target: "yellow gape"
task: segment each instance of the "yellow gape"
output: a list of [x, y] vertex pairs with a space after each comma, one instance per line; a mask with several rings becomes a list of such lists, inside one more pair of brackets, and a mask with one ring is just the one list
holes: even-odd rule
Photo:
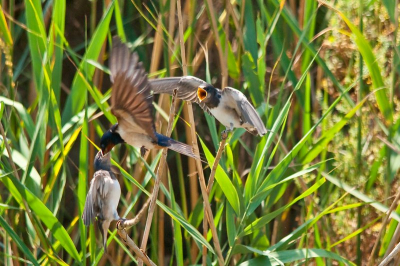
[[198, 97], [201, 103], [207, 96], [207, 91], [200, 87], [198, 87], [197, 94]]

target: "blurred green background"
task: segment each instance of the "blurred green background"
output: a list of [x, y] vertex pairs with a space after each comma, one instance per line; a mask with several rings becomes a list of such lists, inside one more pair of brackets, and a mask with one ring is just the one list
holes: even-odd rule
[[[116, 233], [114, 223], [110, 228], [108, 254], [103, 254], [97, 228], [84, 226], [81, 217], [89, 182], [93, 175], [92, 164], [101, 135], [116, 120], [109, 111], [111, 88], [108, 73], [108, 59], [112, 36], [118, 35], [137, 53], [152, 78], [184, 75], [182, 69], [219, 87], [230, 86], [241, 90], [255, 106], [270, 132], [262, 138], [253, 136], [238, 128], [228, 139], [216, 173], [216, 181], [209, 195], [225, 265], [326, 265], [379, 263], [391, 253], [399, 238], [398, 174], [400, 165], [399, 66], [398, 0], [338, 1], [292, 0], [193, 1], [162, 0], [158, 1], [0, 0], [0, 114], [3, 131], [0, 137], [0, 264], [9, 265], [76, 265], [135, 265], [135, 254], [127, 248]], [[168, 166], [164, 173], [155, 215], [146, 252], [157, 265], [190, 265], [202, 263], [202, 246], [207, 245], [205, 264], [218, 263], [210, 231], [202, 237], [203, 205], [195, 162], [170, 151], [167, 158]], [[143, 161], [136, 149], [123, 145], [114, 149], [112, 156], [122, 173], [118, 177], [122, 190], [119, 212], [125, 218], [133, 218], [152, 191], [156, 168], [162, 152], [154, 151]], [[194, 105], [195, 124], [201, 155], [207, 160], [202, 165], [207, 181], [218, 147], [223, 126]], [[191, 144], [188, 108], [182, 101], [177, 107], [172, 138]], [[157, 95], [154, 100], [157, 132], [166, 132], [171, 98]], [[139, 246], [145, 225], [144, 219], [127, 232]], [[183, 30], [184, 46], [180, 45], [179, 21]], [[185, 48], [186, 64], [182, 64], [181, 51]], [[183, 20], [179, 20], [177, 6], [181, 6]], [[395, 256], [394, 266], [400, 264], [399, 256]], [[102, 112], [102, 116], [91, 119]]]

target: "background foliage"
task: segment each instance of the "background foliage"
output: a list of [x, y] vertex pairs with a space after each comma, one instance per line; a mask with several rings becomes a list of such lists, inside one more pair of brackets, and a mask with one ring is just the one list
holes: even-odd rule
[[[176, 0], [145, 1], [1, 0], [0, 25], [1, 77], [0, 116], [3, 129], [0, 150], [0, 253], [5, 265], [34, 264], [106, 264], [127, 265], [136, 259], [114, 232], [109, 237], [108, 254], [104, 254], [95, 237], [100, 235], [93, 226], [86, 228], [80, 219], [89, 182], [93, 174], [92, 163], [99, 137], [115, 120], [109, 110], [110, 85], [107, 66], [108, 54], [112, 35], [118, 35], [138, 53], [151, 77], [180, 76], [184, 67], [189, 73], [221, 87], [228, 85], [239, 89], [249, 97], [271, 132], [262, 138], [253, 136], [237, 128], [229, 138], [216, 173], [216, 181], [209, 195], [225, 263], [235, 265], [298, 263], [323, 265], [339, 263], [359, 265], [381, 260], [391, 252], [399, 237], [397, 225], [400, 218], [395, 211], [386, 220], [389, 207], [400, 212], [397, 202], [400, 157], [398, 9], [398, 0], [361, 0], [350, 5], [345, 1], [290, 0], [202, 1], [187, 0], [182, 2], [184, 36], [187, 65], [182, 65]], [[159, 265], [201, 263], [202, 246], [208, 242], [207, 265], [217, 261], [210, 231], [202, 238], [203, 205], [194, 161], [169, 151], [168, 166], [159, 195], [159, 206], [152, 227], [147, 254]], [[119, 178], [123, 190], [119, 210], [121, 216], [131, 218], [138, 212], [153, 186], [154, 171], [161, 154], [154, 150], [145, 162], [132, 147], [121, 146], [113, 150], [113, 158], [121, 170]], [[205, 175], [209, 175], [224, 127], [195, 106], [196, 128], [203, 156], [209, 163], [203, 163]], [[191, 144], [187, 106], [180, 102], [172, 137]], [[170, 101], [170, 96], [155, 96], [157, 129], [160, 133], [166, 130]], [[136, 243], [140, 242], [145, 223], [144, 219], [128, 233]], [[105, 115], [91, 120], [99, 111]]]

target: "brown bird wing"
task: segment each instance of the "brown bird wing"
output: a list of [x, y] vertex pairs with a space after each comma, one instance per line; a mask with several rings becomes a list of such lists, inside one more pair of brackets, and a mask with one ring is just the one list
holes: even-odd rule
[[111, 98], [111, 111], [117, 118], [120, 123], [129, 123], [130, 130], [148, 134], [152, 138], [157, 141], [153, 117], [153, 96], [151, 93], [151, 88], [147, 78], [147, 74], [144, 69], [142, 63], [138, 61], [138, 57], [136, 53], [131, 53], [126, 45], [121, 43], [119, 37], [114, 37], [110, 58], [111, 81], [113, 82], [113, 86]]
[[168, 94], [173, 95], [174, 91], [177, 90], [176, 98], [187, 101], [194, 102], [200, 105], [200, 107], [206, 111], [208, 111], [207, 107], [204, 103], [200, 103], [197, 94], [198, 87], [201, 85], [205, 85], [206, 86], [210, 84], [198, 78], [191, 76], [183, 76], [181, 77], [173, 77], [154, 79], [150, 79], [149, 82], [154, 94]]
[[104, 181], [106, 177], [110, 175], [108, 171], [100, 170], [95, 172], [90, 184], [90, 188], [87, 195], [86, 199], [83, 213], [82, 217], [85, 225], [88, 226], [92, 223], [94, 219], [101, 211], [103, 207], [103, 200], [105, 196], [103, 195], [105, 183]]
[[[230, 87], [225, 87], [222, 91], [222, 97], [227, 97], [231, 103], [235, 103], [235, 108], [243, 123], [243, 125], [249, 132], [253, 134], [262, 136], [266, 134], [267, 130], [263, 122], [257, 112], [253, 106], [248, 100], [244, 94], [238, 90]], [[257, 132], [253, 130], [249, 130], [245, 127], [251, 127], [255, 128]]]

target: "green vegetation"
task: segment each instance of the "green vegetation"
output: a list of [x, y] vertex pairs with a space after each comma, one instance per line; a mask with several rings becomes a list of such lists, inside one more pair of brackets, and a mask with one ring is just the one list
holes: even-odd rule
[[[400, 166], [399, 67], [400, 57], [398, 42], [398, 0], [361, 0], [351, 5], [346, 1], [281, 1], [277, 0], [215, 1], [158, 1], [0, 0], [0, 80], [1, 84], [0, 107], [0, 255], [5, 265], [28, 264], [39, 265], [106, 264], [125, 265], [136, 262], [136, 255], [121, 239], [112, 223], [108, 241], [108, 255], [103, 253], [97, 228], [84, 226], [81, 217], [89, 182], [93, 175], [92, 163], [100, 137], [116, 120], [110, 112], [108, 101], [111, 90], [107, 60], [112, 37], [117, 34], [138, 53], [151, 77], [181, 76], [185, 73], [199, 77], [219, 87], [230, 86], [240, 89], [254, 104], [270, 132], [260, 139], [238, 128], [228, 138], [215, 175], [215, 182], [210, 192], [210, 202], [224, 262], [228, 265], [337, 264], [374, 265], [389, 255], [399, 238], [397, 231], [400, 216], [398, 176]], [[146, 252], [157, 265], [218, 264], [218, 252], [210, 230], [203, 235], [203, 201], [195, 161], [169, 151], [161, 185]], [[121, 172], [118, 177], [122, 190], [119, 212], [122, 217], [133, 218], [151, 194], [162, 151], [154, 151], [144, 160], [134, 148], [123, 145], [113, 149], [112, 158]], [[220, 132], [225, 128], [194, 104], [195, 125], [206, 183], [209, 177], [220, 142]], [[176, 139], [191, 144], [190, 111], [185, 103], [178, 102], [172, 135]], [[167, 130], [171, 96], [155, 96], [157, 131], [163, 133]], [[139, 247], [147, 220], [143, 217], [139, 223], [126, 232]], [[183, 32], [185, 60], [182, 56], [179, 26]], [[183, 20], [179, 16], [177, 6], [181, 8]], [[92, 118], [102, 112], [103, 116]]]

